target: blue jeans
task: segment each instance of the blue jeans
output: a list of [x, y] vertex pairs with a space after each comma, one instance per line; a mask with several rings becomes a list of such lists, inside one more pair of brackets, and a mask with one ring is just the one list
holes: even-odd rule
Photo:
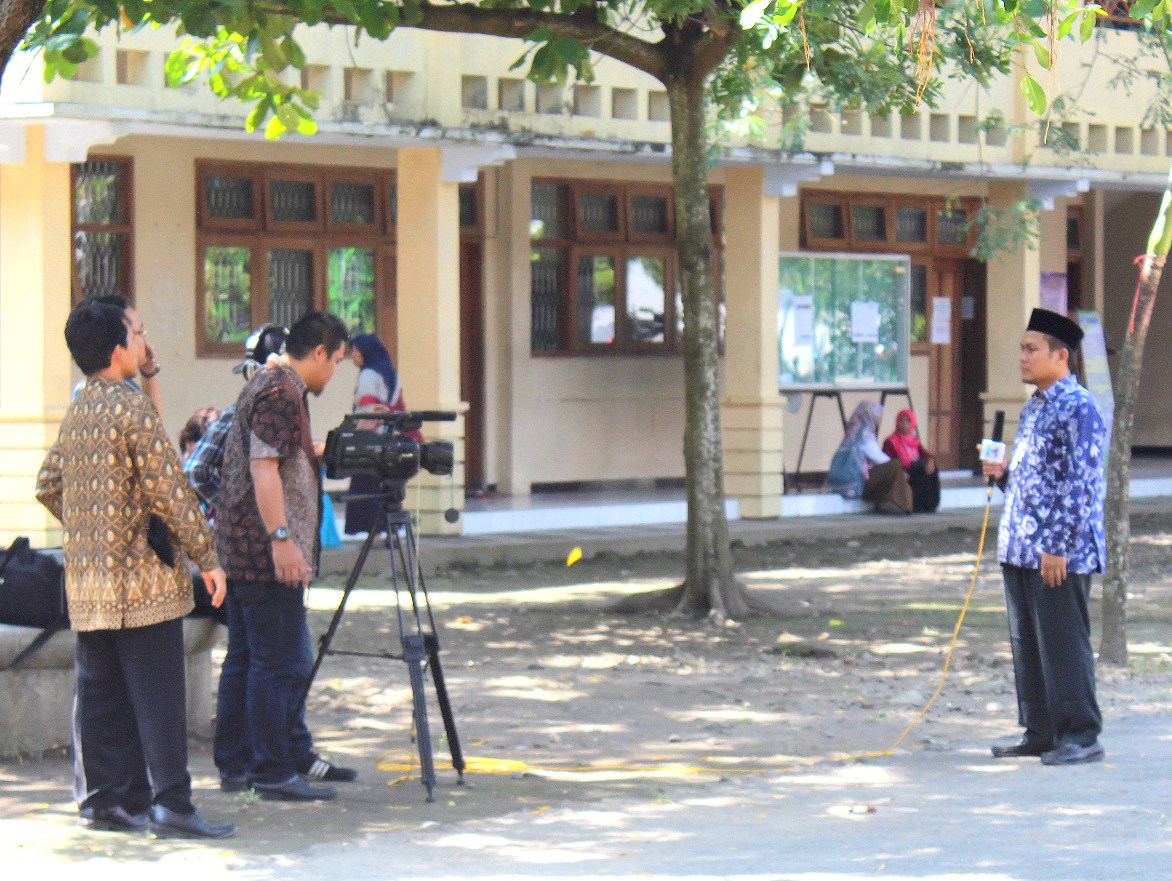
[[276, 783], [289, 779], [301, 765], [311, 760], [314, 744], [305, 722], [304, 705], [298, 703], [312, 669], [314, 654], [304, 606], [304, 591], [276, 583], [241, 582], [230, 580], [226, 604], [228, 617], [228, 646], [221, 672], [217, 701], [214, 759], [222, 777], [247, 777], [251, 782]]

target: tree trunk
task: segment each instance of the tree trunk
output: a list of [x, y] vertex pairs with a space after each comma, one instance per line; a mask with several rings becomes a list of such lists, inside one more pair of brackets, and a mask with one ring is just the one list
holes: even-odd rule
[[686, 422], [684, 444], [688, 512], [686, 552], [686, 577], [675, 614], [691, 617], [711, 616], [717, 620], [743, 616], [757, 609], [743, 585], [734, 577], [725, 507], [718, 371], [718, 324], [713, 282], [713, 250], [707, 184], [708, 173], [706, 99], [703, 73], [683, 73], [665, 78], [671, 113], [679, 279], [682, 292]]
[[1102, 661], [1124, 665], [1128, 662], [1126, 627], [1126, 600], [1130, 560], [1130, 524], [1129, 479], [1133, 426], [1147, 332], [1162, 274], [1163, 258], [1147, 255], [1140, 272], [1138, 295], [1120, 359], [1114, 392], [1115, 406], [1107, 476], [1107, 496], [1105, 506], [1106, 536], [1108, 564], [1103, 587], [1103, 618], [1100, 657]]
[[23, 39], [26, 32], [39, 17], [44, 7], [44, 0], [0, 0], [0, 75], [2, 75], [13, 55]]
[[1107, 662], [1125, 665], [1128, 661], [1126, 626], [1126, 603], [1130, 558], [1130, 513], [1129, 484], [1132, 432], [1146, 338], [1166, 258], [1172, 248], [1172, 169], [1168, 183], [1148, 240], [1146, 253], [1142, 260], [1135, 300], [1114, 385], [1115, 406], [1107, 476], [1107, 497], [1104, 511], [1108, 561], [1103, 594], [1103, 626], [1099, 658]]

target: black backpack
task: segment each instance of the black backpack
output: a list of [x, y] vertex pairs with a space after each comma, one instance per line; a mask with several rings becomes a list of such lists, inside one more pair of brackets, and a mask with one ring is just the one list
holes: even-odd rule
[[33, 550], [27, 537], [17, 537], [6, 551], [0, 553], [0, 623], [41, 629], [41, 633], [8, 664], [0, 668], [6, 670], [16, 666], [42, 647], [54, 634], [70, 626], [65, 589], [62, 549]]

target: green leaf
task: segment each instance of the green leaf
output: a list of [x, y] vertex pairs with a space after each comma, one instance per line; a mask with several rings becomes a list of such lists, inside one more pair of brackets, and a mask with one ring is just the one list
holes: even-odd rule
[[285, 125], [279, 115], [275, 114], [267, 121], [264, 134], [266, 139], [271, 140], [275, 140], [281, 137], [287, 130]]
[[765, 15], [767, 9], [775, 0], [754, 0], [742, 10], [740, 16], [740, 24], [743, 29], [748, 30], [753, 28]]
[[306, 63], [306, 58], [303, 51], [295, 39], [291, 36], [287, 36], [281, 42], [281, 48], [286, 58], [291, 65], [297, 68], [303, 68]]
[[1026, 72], [1021, 85], [1021, 90], [1026, 99], [1031, 111], [1036, 115], [1041, 116], [1045, 111], [1048, 103], [1045, 91], [1039, 82], [1030, 74]]
[[265, 119], [268, 115], [271, 104], [267, 99], [261, 99], [255, 106], [246, 119], [245, 126], [246, 131], [250, 132], [254, 132]]
[[315, 120], [310, 116], [302, 116], [299, 120], [298, 124], [296, 128], [297, 133], [308, 136], [316, 134], [318, 126]]
[[1136, 20], [1142, 20], [1152, 13], [1157, 6], [1161, 4], [1162, 0], [1136, 0], [1131, 5], [1127, 16]]
[[856, 17], [856, 23], [860, 30], [867, 32], [876, 24], [876, 15], [875, 2], [865, 2], [860, 9]]
[[1098, 11], [1092, 13], [1089, 9], [1083, 16], [1083, 19], [1080, 25], [1080, 40], [1085, 43], [1089, 41], [1094, 33]]
[[1045, 69], [1050, 69], [1052, 62], [1051, 54], [1047, 46], [1038, 41], [1034, 41], [1033, 46], [1035, 55], [1040, 65]]
[[295, 108], [287, 103], [278, 106], [277, 115], [280, 119], [282, 124], [287, 131], [296, 131], [303, 120]]

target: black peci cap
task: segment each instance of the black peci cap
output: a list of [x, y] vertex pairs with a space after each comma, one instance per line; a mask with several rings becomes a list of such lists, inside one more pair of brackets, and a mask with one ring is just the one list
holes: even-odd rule
[[1035, 308], [1032, 313], [1026, 330], [1046, 334], [1059, 340], [1071, 349], [1077, 349], [1084, 336], [1084, 332], [1076, 322], [1062, 314], [1041, 308]]

